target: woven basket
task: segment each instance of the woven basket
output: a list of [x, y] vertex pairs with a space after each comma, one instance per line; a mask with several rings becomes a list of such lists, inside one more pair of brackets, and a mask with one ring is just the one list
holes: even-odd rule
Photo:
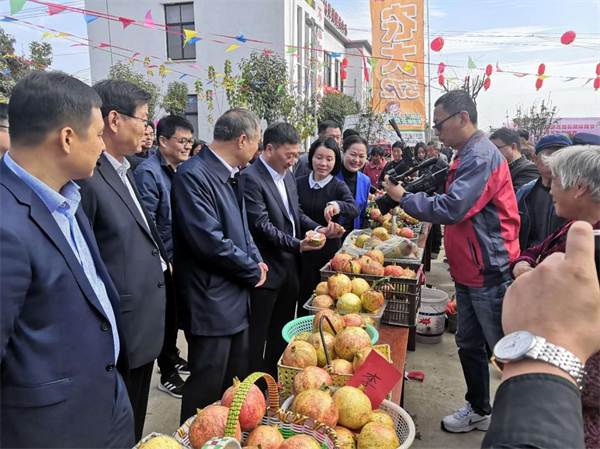
[[[397, 449], [409, 449], [414, 441], [416, 433], [416, 428], [414, 422], [409, 414], [402, 408], [389, 400], [384, 400], [379, 407], [379, 410], [385, 411], [392, 419], [394, 423], [397, 436], [401, 444]], [[290, 396], [283, 404], [281, 408], [284, 410], [289, 410], [293, 402], [295, 396]]]
[[[285, 341], [289, 343], [292, 341], [293, 337], [301, 333], [306, 332], [313, 333], [313, 326], [314, 314], [309, 316], [303, 317], [292, 320], [285, 325], [282, 330], [282, 335]], [[366, 330], [370, 337], [372, 344], [376, 344], [379, 338], [379, 334], [376, 328], [367, 324]]]
[[[259, 425], [277, 425], [285, 439], [295, 435], [309, 435], [315, 438], [321, 445], [323, 449], [340, 449], [337, 435], [333, 429], [320, 422], [302, 415], [283, 410], [279, 406], [280, 402], [278, 386], [270, 375], [257, 372], [247, 377], [239, 386], [230, 408], [224, 436], [233, 438], [238, 422], [243, 402], [252, 385], [262, 377], [266, 380], [268, 388], [268, 403], [267, 412]], [[195, 418], [193, 415], [175, 432], [174, 437], [182, 444], [187, 447], [191, 447], [189, 439], [189, 429]], [[248, 436], [250, 432], [243, 432], [243, 442]]]

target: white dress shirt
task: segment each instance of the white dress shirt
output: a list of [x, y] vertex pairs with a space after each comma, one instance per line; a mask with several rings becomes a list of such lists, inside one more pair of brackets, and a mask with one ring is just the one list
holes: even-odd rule
[[288, 216], [288, 219], [291, 221], [293, 229], [293, 236], [296, 237], [296, 233], [295, 224], [293, 217], [291, 213], [288, 199], [287, 192], [284, 180], [287, 173], [287, 170], [284, 174], [280, 174], [272, 169], [262, 156], [259, 156], [261, 160], [266, 167], [270, 174], [279, 192], [280, 196], [282, 200]]
[[[141, 216], [146, 226], [146, 228], [150, 233], [148, 222], [146, 218], [145, 214], [138, 200], [133, 187], [130, 181], [126, 175], [130, 167], [129, 161], [124, 157], [121, 163], [115, 158], [107, 152], [104, 153], [111, 164], [115, 169], [119, 175], [119, 176], [127, 188], [129, 193]], [[162, 257], [159, 252], [160, 259], [163, 272], [167, 270], [168, 266]]]
[[236, 175], [235, 174], [239, 172], [239, 167], [232, 167], [221, 157], [215, 152], [209, 148], [208, 148], [213, 154], [227, 169], [230, 173], [230, 177], [232, 178]]

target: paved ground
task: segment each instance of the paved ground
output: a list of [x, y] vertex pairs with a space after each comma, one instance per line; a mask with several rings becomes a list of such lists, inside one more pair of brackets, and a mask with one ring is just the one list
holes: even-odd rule
[[[467, 449], [480, 447], [485, 433], [477, 431], [458, 435], [446, 433], [440, 429], [440, 422], [444, 415], [452, 413], [464, 404], [465, 385], [455, 343], [453, 334], [446, 333], [442, 342], [434, 345], [417, 344], [417, 351], [408, 353], [407, 362], [407, 371], [421, 371], [425, 373], [425, 383], [407, 382], [405, 389], [405, 409], [415, 417], [420, 439], [415, 440], [412, 448], [454, 448]], [[173, 433], [179, 425], [180, 401], [156, 389], [159, 377], [155, 371], [152, 381], [148, 410], [144, 434], [152, 432]], [[427, 275], [429, 283], [447, 292], [451, 298], [454, 292], [453, 285], [447, 270], [448, 265], [442, 262], [443, 254], [440, 254], [439, 260], [433, 263], [431, 272]], [[500, 374], [490, 364], [492, 393], [494, 394], [500, 381]], [[182, 334], [180, 334], [179, 346], [185, 359], [187, 355], [187, 348]]]

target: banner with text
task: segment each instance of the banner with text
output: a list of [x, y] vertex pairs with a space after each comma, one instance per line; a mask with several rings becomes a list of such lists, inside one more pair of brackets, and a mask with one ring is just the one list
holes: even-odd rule
[[375, 113], [383, 114], [386, 119], [395, 118], [400, 130], [415, 137], [425, 139], [425, 121], [424, 56], [424, 9], [423, 0], [370, 0], [371, 4], [373, 58], [372, 62], [374, 94], [372, 106]]

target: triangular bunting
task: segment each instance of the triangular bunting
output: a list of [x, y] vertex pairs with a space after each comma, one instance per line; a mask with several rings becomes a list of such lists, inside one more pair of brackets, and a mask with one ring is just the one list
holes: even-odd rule
[[233, 51], [234, 50], [238, 48], [239, 48], [239, 46], [234, 44], [235, 45], [231, 45], [226, 51], [227, 52]]
[[264, 56], [268, 56], [274, 53], [272, 52], [274, 51], [269, 50], [265, 50], [264, 52], [263, 50], [263, 54]]
[[48, 8], [48, 12], [50, 16], [58, 14], [64, 12], [67, 8], [66, 6], [58, 4], [50, 3], [46, 3], [46, 4]]
[[279, 86], [278, 84], [277, 93], [278, 93], [282, 90], [284, 86], [281, 84]]
[[405, 73], [406, 72], [410, 70], [414, 67], [415, 63], [413, 62], [407, 62], [404, 68]]
[[78, 43], [76, 44], [72, 44], [71, 47], [75, 47], [86, 46], [88, 45], [82, 43]]
[[88, 24], [98, 19], [99, 17], [93, 15], [85, 14], [83, 15], [86, 22]]
[[16, 19], [9, 17], [4, 17], [0, 19], [0, 22], [12, 22], [16, 21]]
[[55, 38], [66, 37], [70, 37], [71, 35], [67, 33], [61, 32], [58, 33], [58, 34], [54, 36]]
[[147, 75], [152, 76], [154, 76], [154, 71], [152, 70], [147, 70]]
[[594, 78], [589, 78], [586, 83], [581, 87], [583, 87], [590, 83], [593, 79]]
[[26, 2], [26, 0], [10, 0], [10, 7], [11, 13], [12, 15], [16, 14], [21, 11], [21, 10]]
[[544, 80], [550, 77], [551, 76], [545, 75], [538, 75], [537, 78], [541, 80]]
[[100, 43], [99, 47], [97, 48], [105, 48], [110, 47], [110, 45], [105, 43]]
[[477, 67], [471, 57], [469, 55], [468, 60], [468, 68], [471, 69], [477, 69]]
[[290, 47], [288, 47], [286, 51], [287, 54], [292, 54], [297, 52], [298, 50], [298, 48]]
[[130, 25], [136, 21], [128, 18], [120, 17], [119, 20], [123, 25], [123, 29], [125, 29]]
[[48, 37], [53, 37], [53, 34], [49, 32], [44, 32], [40, 40], [43, 40]]
[[201, 38], [195, 37], [191, 39], [190, 39], [187, 44], [194, 44], [202, 40]]
[[521, 73], [522, 74], [513, 74], [515, 77], [522, 78], [526, 77], [528, 74], [525, 74]]
[[243, 43], [246, 43], [247, 41], [247, 39], [243, 36], [245, 35], [241, 34], [235, 37], [236, 39], [237, 40]]
[[184, 74], [179, 77], [180, 80], [188, 76], [187, 74]]
[[141, 53], [137, 52], [133, 54], [132, 58], [136, 58], [136, 56], [141, 55], [139, 54]]
[[337, 52], [333, 52], [330, 54], [331, 58], [337, 58], [341, 57], [341, 53]]
[[156, 28], [156, 25], [153, 20], [151, 9], [150, 11], [149, 9], [145, 15], [144, 24], [145, 27], [152, 28]]
[[496, 71], [499, 72], [503, 72], [502, 68], [501, 70], [497, 61], [496, 66]]
[[375, 71], [377, 67], [378, 62], [378, 58], [373, 57], [369, 59], [369, 62], [373, 71]]
[[564, 81], [564, 82], [568, 82], [572, 81], [576, 79], [576, 77], [569, 77], [569, 78]]
[[183, 29], [184, 32], [186, 37], [184, 41], [184, 45], [188, 43], [190, 40], [196, 36], [198, 32], [194, 30]]

